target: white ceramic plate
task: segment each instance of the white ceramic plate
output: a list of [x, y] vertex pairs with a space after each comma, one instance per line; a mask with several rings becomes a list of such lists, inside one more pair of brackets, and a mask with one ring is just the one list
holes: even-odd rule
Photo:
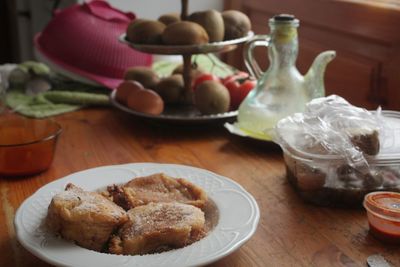
[[[90, 267], [94, 266], [98, 267], [147, 266], [195, 266], [209, 264], [231, 253], [238, 248], [254, 234], [259, 220], [259, 208], [254, 198], [237, 183], [227, 178], [203, 169], [180, 165], [145, 163], [130, 164], [100, 167], [75, 173], [43, 186], [23, 203], [18, 210], [15, 217], [15, 227], [18, 240], [28, 250], [46, 262], [59, 266]], [[41, 225], [46, 215], [48, 206], [53, 196], [64, 189], [67, 183], [72, 183], [90, 191], [101, 189], [110, 184], [117, 183], [123, 183], [135, 177], [147, 175], [162, 172], [174, 177], [182, 177], [202, 187], [216, 204], [219, 211], [219, 221], [215, 228], [203, 239], [187, 247], [157, 254], [138, 256], [125, 256], [100, 253], [83, 248], [55, 236], [44, 229]]]
[[258, 135], [252, 134], [248, 132], [244, 131], [239, 127], [237, 122], [231, 124], [231, 123], [226, 122], [224, 125], [224, 126], [230, 133], [238, 136], [255, 140], [269, 142], [273, 142], [272, 138], [270, 136], [266, 135]]

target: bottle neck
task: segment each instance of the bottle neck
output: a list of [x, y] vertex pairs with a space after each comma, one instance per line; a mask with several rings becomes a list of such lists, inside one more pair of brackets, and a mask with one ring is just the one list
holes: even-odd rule
[[272, 69], [276, 69], [289, 68], [295, 67], [295, 65], [298, 53], [298, 44], [297, 27], [289, 24], [279, 25], [274, 24], [270, 24], [271, 30], [271, 39], [269, 49], [269, 57]]

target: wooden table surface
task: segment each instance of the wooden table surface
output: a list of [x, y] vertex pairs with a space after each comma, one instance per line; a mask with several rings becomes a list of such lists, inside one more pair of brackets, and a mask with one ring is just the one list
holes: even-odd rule
[[155, 125], [149, 124], [116, 110], [104, 108], [105, 109], [87, 109], [63, 115], [53, 118], [62, 125], [63, 130], [58, 143], [54, 160], [49, 170], [36, 176], [13, 179], [0, 177], [0, 266], [50, 266], [24, 249], [16, 239], [13, 221], [16, 210], [25, 199], [45, 184], [74, 172], [98, 166], [138, 162], [177, 163], [203, 168], [235, 180], [254, 196], [262, 213], [257, 230], [252, 238], [238, 250], [209, 266], [365, 266], [368, 255], [380, 253], [394, 266], [400, 266], [400, 247], [381, 243], [373, 238], [368, 232], [368, 226], [365, 212], [361, 210], [352, 210], [325, 208], [305, 204], [296, 194], [286, 180], [282, 153], [276, 146], [247, 140], [231, 135], [221, 126], [177, 127]]

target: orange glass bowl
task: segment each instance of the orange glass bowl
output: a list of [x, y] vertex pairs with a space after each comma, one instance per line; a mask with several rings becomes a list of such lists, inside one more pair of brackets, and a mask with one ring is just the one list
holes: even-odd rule
[[400, 244], [400, 193], [390, 192], [374, 192], [366, 195], [364, 201], [364, 206], [367, 211], [367, 213], [370, 229], [371, 234], [377, 238], [385, 242]]
[[0, 118], [0, 176], [16, 176], [31, 175], [39, 173], [48, 169], [52, 161], [58, 136], [61, 132], [61, 126], [57, 123], [51, 120], [28, 119], [23, 117], [18, 117], [14, 115], [9, 116], [3, 115]]

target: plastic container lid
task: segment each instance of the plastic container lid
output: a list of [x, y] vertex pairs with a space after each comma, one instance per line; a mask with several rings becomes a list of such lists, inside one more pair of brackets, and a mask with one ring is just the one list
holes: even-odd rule
[[369, 211], [375, 214], [388, 219], [393, 220], [400, 221], [400, 193], [390, 192], [374, 192], [366, 195], [364, 202], [364, 207]]
[[44, 56], [53, 63], [68, 71], [94, 81], [109, 88], [114, 88], [121, 82], [124, 73], [127, 68], [140, 65], [149, 66], [152, 62], [152, 56], [134, 50], [118, 41], [118, 37], [125, 31], [128, 25], [136, 16], [132, 13], [125, 13], [110, 6], [107, 2], [101, 1], [92, 1], [88, 3], [77, 4], [56, 13], [54, 17], [49, 23], [44, 30], [35, 37], [35, 48]]

